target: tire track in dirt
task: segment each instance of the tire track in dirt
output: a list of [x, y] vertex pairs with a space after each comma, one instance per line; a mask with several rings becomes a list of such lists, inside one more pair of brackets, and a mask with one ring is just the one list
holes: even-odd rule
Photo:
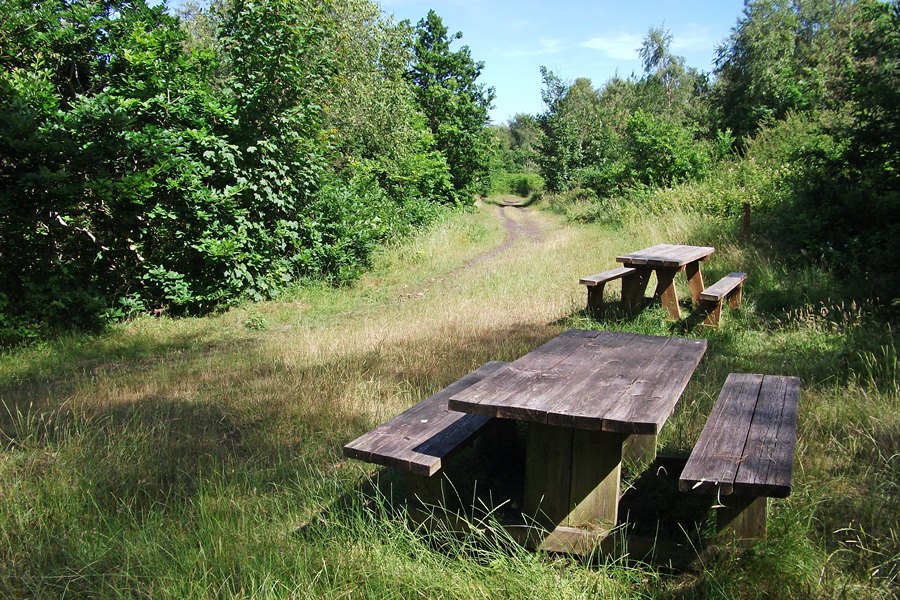
[[[544, 238], [544, 230], [533, 218], [529, 209], [519, 204], [504, 201], [497, 206], [498, 215], [502, 219], [506, 237], [501, 244], [486, 252], [469, 259], [466, 263], [449, 271], [443, 275], [429, 280], [426, 287], [416, 292], [404, 293], [400, 295], [401, 299], [424, 297], [432, 285], [442, 282], [450, 277], [458, 275], [489, 261], [510, 250], [521, 238], [526, 237], [534, 244], [541, 242]], [[510, 217], [508, 210], [515, 210], [522, 216], [524, 223]]]

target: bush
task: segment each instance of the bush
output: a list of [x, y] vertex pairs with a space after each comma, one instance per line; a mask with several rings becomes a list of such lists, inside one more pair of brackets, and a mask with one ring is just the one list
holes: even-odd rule
[[709, 154], [704, 144], [696, 142], [690, 130], [665, 118], [637, 110], [627, 121], [625, 143], [630, 156], [632, 166], [630, 179], [634, 182], [652, 186], [665, 186], [698, 178], [706, 174], [710, 165]]
[[536, 192], [544, 190], [544, 181], [542, 177], [535, 173], [519, 173], [497, 172], [491, 175], [491, 181], [490, 194], [513, 194], [525, 198]]

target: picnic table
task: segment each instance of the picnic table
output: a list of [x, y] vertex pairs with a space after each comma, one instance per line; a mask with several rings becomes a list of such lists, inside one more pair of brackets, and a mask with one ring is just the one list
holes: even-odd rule
[[673, 319], [678, 320], [681, 316], [674, 280], [675, 274], [684, 271], [688, 279], [692, 299], [695, 304], [699, 303], [704, 287], [700, 263], [708, 259], [714, 251], [713, 247], [665, 244], [659, 244], [651, 247], [617, 257], [616, 261], [622, 263], [624, 267], [636, 269], [626, 282], [623, 281], [622, 300], [626, 306], [635, 307], [642, 302], [651, 272], [656, 271], [657, 285], [654, 296], [659, 297]]
[[617, 522], [623, 442], [632, 434], [657, 435], [674, 409], [706, 349], [706, 340], [649, 336], [627, 333], [569, 330], [522, 357], [499, 368], [476, 383], [450, 395], [448, 409], [483, 416], [527, 421], [525, 492], [523, 510], [542, 534], [535, 545], [542, 549], [567, 552], [589, 551]]

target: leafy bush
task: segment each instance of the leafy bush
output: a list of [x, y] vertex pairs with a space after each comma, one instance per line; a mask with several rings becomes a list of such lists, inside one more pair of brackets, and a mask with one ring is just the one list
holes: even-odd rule
[[[276, 0], [264, 4], [235, 0], [222, 15], [205, 14], [203, 28], [185, 28], [161, 6], [123, 0], [52, 1], [39, 3], [11, 0], [0, 4], [0, 239], [16, 241], [0, 245], [0, 280], [4, 281], [0, 334], [4, 343], [30, 338], [47, 328], [92, 327], [145, 310], [194, 313], [239, 300], [271, 297], [291, 281], [314, 275], [341, 282], [359, 273], [375, 245], [428, 220], [434, 213], [425, 203], [457, 201], [446, 154], [439, 151], [406, 77], [412, 30], [379, 21], [374, 3], [352, 0], [323, 4], [308, 0]], [[206, 40], [211, 21], [218, 24], [217, 40]], [[350, 91], [356, 104], [336, 100]], [[381, 109], [399, 120], [379, 119]], [[353, 124], [361, 120], [373, 125], [368, 129]]]
[[630, 179], [637, 183], [655, 186], [666, 186], [676, 183], [698, 178], [706, 173], [709, 166], [709, 155], [704, 145], [695, 141], [689, 129], [667, 119], [638, 110], [628, 120], [626, 127], [625, 145], [630, 155], [631, 165]]
[[542, 177], [535, 173], [518, 173], [496, 172], [491, 174], [491, 184], [490, 193], [495, 194], [513, 194], [525, 198], [536, 192], [544, 190], [544, 181]]

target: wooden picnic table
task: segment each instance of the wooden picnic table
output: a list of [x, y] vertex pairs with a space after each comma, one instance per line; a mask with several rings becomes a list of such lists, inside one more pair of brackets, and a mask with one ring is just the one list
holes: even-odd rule
[[706, 340], [649, 336], [627, 333], [570, 330], [450, 397], [447, 406], [452, 410], [486, 416], [520, 420], [528, 422], [524, 511], [545, 533], [535, 546], [554, 551], [587, 551], [613, 528], [617, 522], [623, 442], [632, 434], [656, 435], [674, 409], [706, 349]]
[[654, 297], [659, 297], [673, 319], [678, 320], [681, 316], [674, 280], [675, 275], [683, 270], [688, 278], [693, 303], [697, 304], [704, 287], [700, 266], [701, 262], [707, 260], [714, 251], [714, 247], [705, 247], [685, 245], [659, 244], [641, 250], [617, 257], [616, 261], [627, 267], [635, 268], [636, 272], [627, 281], [623, 280], [622, 299], [626, 306], [634, 307], [642, 302], [651, 272], [656, 271], [657, 285]]

